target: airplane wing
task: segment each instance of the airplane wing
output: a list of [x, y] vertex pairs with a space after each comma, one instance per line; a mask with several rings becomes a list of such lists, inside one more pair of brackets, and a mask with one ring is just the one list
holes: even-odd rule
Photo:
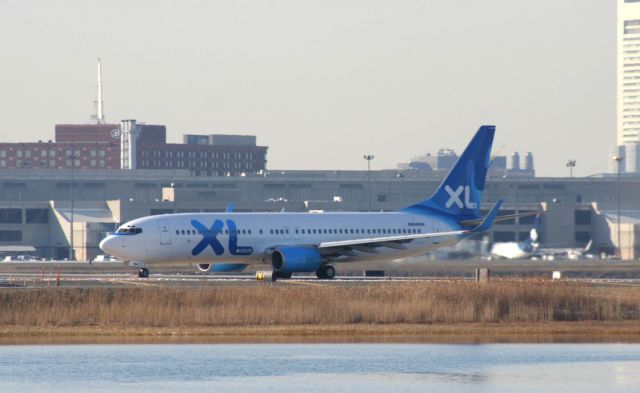
[[496, 204], [483, 220], [475, 227], [471, 229], [441, 232], [405, 235], [380, 237], [357, 239], [336, 241], [322, 242], [317, 245], [317, 249], [323, 249], [339, 247], [370, 247], [383, 246], [393, 248], [403, 248], [402, 243], [410, 242], [415, 239], [434, 238], [448, 237], [464, 235], [470, 235], [488, 230], [492, 225], [496, 218], [498, 212], [503, 201], [499, 200]]

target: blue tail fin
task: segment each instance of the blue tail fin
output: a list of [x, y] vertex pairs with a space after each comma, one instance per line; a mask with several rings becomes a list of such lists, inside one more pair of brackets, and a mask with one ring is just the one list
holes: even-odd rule
[[535, 247], [539, 238], [538, 230], [540, 229], [540, 214], [537, 214], [534, 219], [533, 225], [530, 231], [530, 236], [526, 240], [522, 241], [522, 245], [521, 248], [527, 252], [531, 252]]
[[428, 199], [408, 207], [402, 210], [414, 213], [435, 213], [454, 217], [458, 220], [475, 219], [480, 218], [480, 206], [483, 195], [486, 176], [490, 161], [490, 153], [496, 127], [485, 125], [480, 127], [471, 141], [434, 194]]

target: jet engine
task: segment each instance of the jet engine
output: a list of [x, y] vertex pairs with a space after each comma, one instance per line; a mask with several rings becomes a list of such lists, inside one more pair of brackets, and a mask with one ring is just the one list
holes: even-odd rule
[[223, 273], [240, 272], [244, 270], [247, 266], [247, 264], [198, 264], [197, 267], [199, 271], [204, 272]]
[[274, 250], [271, 255], [271, 261], [274, 271], [285, 273], [310, 272], [314, 272], [318, 270], [322, 264], [322, 257], [315, 249], [300, 247], [279, 247]]

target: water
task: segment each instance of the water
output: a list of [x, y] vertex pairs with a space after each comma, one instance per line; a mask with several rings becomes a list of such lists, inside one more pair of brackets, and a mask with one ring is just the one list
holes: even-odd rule
[[191, 392], [368, 392], [582, 392], [640, 392], [640, 344], [493, 344], [471, 345], [409, 344], [199, 344], [155, 345], [61, 345], [39, 346], [0, 346], [0, 392]]

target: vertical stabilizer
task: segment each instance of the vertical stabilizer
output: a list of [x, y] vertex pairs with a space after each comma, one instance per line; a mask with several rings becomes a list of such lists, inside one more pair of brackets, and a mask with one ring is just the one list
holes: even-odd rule
[[457, 220], [476, 219], [480, 217], [480, 205], [482, 201], [486, 177], [490, 161], [490, 154], [495, 132], [495, 126], [483, 125], [478, 130], [471, 141], [433, 195], [428, 199], [408, 207], [402, 210], [414, 213], [440, 214], [450, 216]]

